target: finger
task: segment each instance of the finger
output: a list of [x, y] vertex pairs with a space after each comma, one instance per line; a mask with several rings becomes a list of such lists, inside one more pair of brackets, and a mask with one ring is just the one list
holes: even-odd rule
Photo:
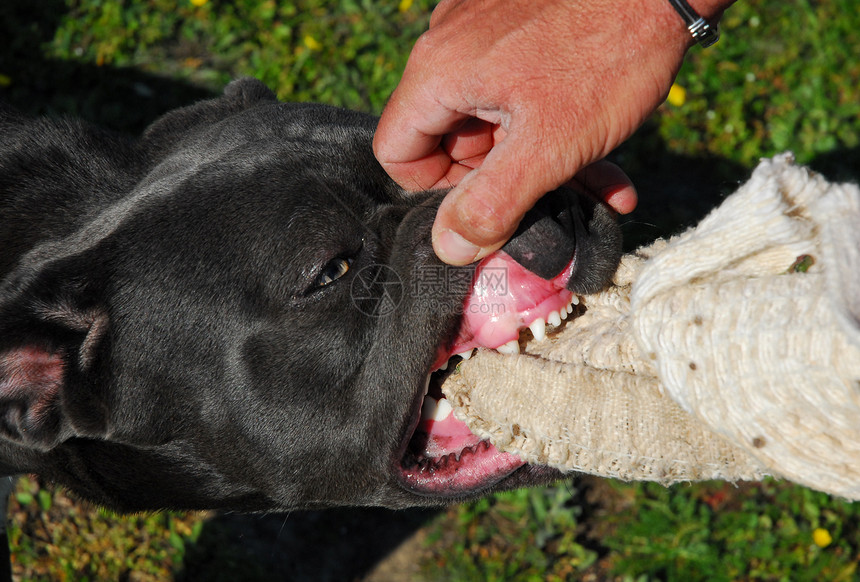
[[[473, 262], [500, 248], [511, 236], [522, 217], [540, 197], [563, 182], [563, 177], [547, 170], [549, 163], [533, 156], [524, 155], [519, 152], [542, 151], [531, 144], [519, 144], [510, 133], [506, 140], [495, 147], [480, 168], [467, 175], [461, 182], [441, 203], [433, 229], [433, 246], [439, 258], [449, 264], [462, 265]], [[510, 159], [519, 159], [521, 164], [510, 163]]]
[[472, 118], [465, 122], [461, 128], [443, 137], [441, 146], [453, 161], [467, 166], [471, 168], [477, 167], [483, 159], [496, 144], [494, 136], [494, 125], [486, 121], [476, 118]]
[[[463, 163], [451, 163], [446, 173], [436, 182], [429, 187], [421, 190], [427, 190], [450, 189], [456, 186], [472, 171], [472, 167]], [[409, 190], [416, 191], [414, 188]]]
[[619, 166], [605, 160], [600, 160], [585, 167], [577, 173], [571, 181], [581, 186], [600, 199], [604, 201], [616, 211], [621, 214], [628, 214], [634, 210], [638, 201], [638, 194], [631, 180]]
[[380, 160], [381, 164], [387, 173], [405, 190], [413, 192], [450, 187], [458, 182], [463, 173], [469, 169], [453, 162], [444, 150], [437, 148], [425, 156], [406, 162], [385, 162]]
[[451, 170], [452, 160], [441, 146], [442, 136], [460, 128], [468, 116], [446, 107], [426, 90], [426, 86], [420, 87], [414, 83], [405, 75], [383, 112], [374, 135], [373, 146], [374, 154], [387, 173], [401, 186], [410, 190], [428, 189], [441, 182]]
[[503, 140], [507, 131], [498, 123], [476, 118], [472, 118], [459, 130], [443, 138], [442, 146], [454, 162], [471, 169], [479, 167], [483, 162], [487, 154], [499, 143]]

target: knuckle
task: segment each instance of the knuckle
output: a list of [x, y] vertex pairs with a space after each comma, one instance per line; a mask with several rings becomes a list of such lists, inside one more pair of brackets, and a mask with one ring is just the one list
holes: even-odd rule
[[414, 60], [425, 61], [431, 58], [438, 53], [440, 47], [436, 37], [440, 36], [432, 29], [430, 29], [421, 34], [417, 39], [413, 46], [410, 56], [410, 60]]

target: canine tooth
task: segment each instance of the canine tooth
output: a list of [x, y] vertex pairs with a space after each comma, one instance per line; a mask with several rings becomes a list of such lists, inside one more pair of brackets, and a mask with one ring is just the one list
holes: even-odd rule
[[542, 318], [537, 318], [529, 325], [529, 329], [530, 329], [534, 337], [538, 341], [542, 341], [546, 338], [546, 334], [545, 330], [546, 324], [545, 320]]
[[451, 405], [447, 399], [443, 398], [436, 403], [436, 407], [435, 412], [433, 416], [433, 420], [438, 421], [444, 420], [452, 413], [453, 409]]
[[547, 319], [547, 323], [553, 326], [559, 326], [561, 323], [561, 315], [557, 312], [553, 311], [549, 313]]
[[473, 353], [472, 349], [454, 355], [460, 356], [464, 361], [470, 359]]
[[428, 393], [431, 380], [431, 376], [432, 375], [428, 374], [425, 380], [424, 392], [425, 396]]
[[519, 343], [517, 339], [513, 339], [505, 344], [497, 347], [496, 350], [501, 353], [510, 355], [519, 354]]
[[443, 371], [447, 370], [449, 361], [447, 359], [438, 369], [438, 370]]
[[424, 398], [423, 405], [421, 411], [421, 420], [426, 420], [435, 419], [438, 413], [439, 401], [432, 396], [426, 395]]

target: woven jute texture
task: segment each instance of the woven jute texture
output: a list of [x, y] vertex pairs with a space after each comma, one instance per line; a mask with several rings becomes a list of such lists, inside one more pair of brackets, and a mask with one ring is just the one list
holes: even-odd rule
[[541, 342], [521, 338], [522, 354], [512, 356], [481, 349], [447, 378], [442, 389], [455, 406], [455, 414], [477, 434], [531, 462], [604, 476], [667, 483], [708, 479], [749, 480], [771, 474], [850, 499], [860, 499], [860, 190], [853, 184], [834, 184], [794, 163], [789, 153], [760, 163], [748, 182], [691, 230], [669, 240], [660, 240], [623, 258], [612, 288], [584, 298], [578, 311]]

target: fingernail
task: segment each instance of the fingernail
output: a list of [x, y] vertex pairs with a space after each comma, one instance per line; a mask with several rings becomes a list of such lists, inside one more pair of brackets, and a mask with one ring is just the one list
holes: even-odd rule
[[436, 252], [440, 259], [447, 263], [457, 265], [465, 265], [473, 262], [478, 256], [482, 249], [478, 246], [466, 240], [459, 234], [448, 229], [444, 229], [435, 237], [434, 246]]
[[630, 194], [629, 190], [625, 189], [618, 190], [617, 188], [614, 189], [608, 188], [598, 194], [609, 207], [616, 212], [620, 214], [628, 214], [634, 210], [637, 202], [637, 198], [635, 194]]

